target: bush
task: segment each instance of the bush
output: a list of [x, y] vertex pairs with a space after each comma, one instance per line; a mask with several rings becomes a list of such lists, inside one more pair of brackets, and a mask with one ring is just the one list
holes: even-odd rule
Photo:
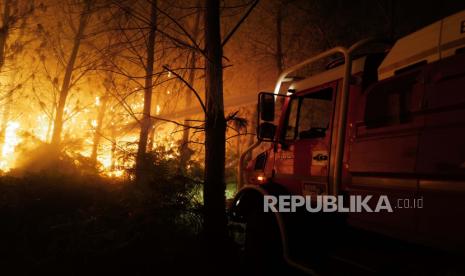
[[12, 270], [17, 274], [39, 274], [43, 273], [64, 274], [93, 274], [97, 272], [119, 274], [137, 271], [151, 273], [167, 268], [172, 269], [193, 270], [186, 262], [194, 265], [200, 261], [197, 253], [200, 243], [197, 237], [201, 226], [199, 192], [201, 171], [199, 166], [193, 166], [188, 174], [179, 174], [176, 158], [162, 158], [163, 154], [159, 152], [152, 152], [147, 173], [150, 180], [144, 187], [130, 182], [103, 178], [94, 173], [83, 173], [78, 162], [74, 162], [71, 157], [48, 163], [59, 166], [59, 170], [44, 166], [34, 172], [29, 172], [23, 169], [20, 177], [6, 176], [0, 177], [0, 236], [1, 252], [6, 258], [1, 259], [0, 264], [8, 270]]

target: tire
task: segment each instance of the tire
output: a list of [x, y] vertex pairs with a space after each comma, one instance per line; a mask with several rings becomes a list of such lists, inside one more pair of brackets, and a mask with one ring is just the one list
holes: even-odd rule
[[277, 273], [285, 273], [287, 269], [284, 261], [280, 231], [273, 213], [265, 213], [260, 210], [254, 210], [247, 216], [245, 234], [244, 253], [246, 269], [252, 275], [277, 275]]

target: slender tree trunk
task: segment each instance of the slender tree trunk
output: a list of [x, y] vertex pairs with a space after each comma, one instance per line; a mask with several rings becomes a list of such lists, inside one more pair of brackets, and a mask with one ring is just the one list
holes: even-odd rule
[[[0, 145], [0, 149], [2, 148], [5, 141], [5, 132], [9, 121], [10, 121], [14, 95], [16, 90], [20, 88], [18, 85], [14, 85], [14, 81], [12, 83], [14, 86], [10, 88], [9, 89], [6, 94], [5, 97], [3, 105], [3, 110], [1, 126]], [[16, 79], [17, 73], [17, 71], [14, 71], [11, 77], [12, 80]]]
[[4, 101], [3, 108], [2, 120], [1, 127], [2, 131], [4, 131], [8, 122], [9, 121], [11, 108], [10, 108], [12, 100], [13, 94], [13, 92], [12, 91], [8, 91]]
[[282, 21], [283, 17], [282, 10], [282, 5], [280, 5], [277, 12], [276, 23], [276, 63], [279, 75], [282, 72], [283, 68], [283, 59], [282, 38]]
[[[185, 126], [183, 130], [181, 143], [180, 148], [180, 154], [181, 152], [180, 161], [180, 170], [183, 171], [185, 170], [187, 163], [190, 159], [191, 155], [192, 154], [188, 144], [189, 140], [190, 132], [190, 127], [189, 129], [190, 121], [185, 117], [184, 124]], [[195, 51], [192, 51], [191, 58], [189, 64], [190, 69], [187, 81], [192, 88], [194, 83], [195, 77], [195, 70], [194, 68], [196, 64], [196, 55]], [[192, 101], [192, 91], [186, 89], [185, 107], [188, 108]]]
[[[10, 9], [11, 1], [9, 0], [4, 1], [3, 12], [2, 25], [0, 28], [0, 72], [2, 72], [3, 67], [5, 59], [5, 54], [6, 42], [8, 37], [10, 25]], [[4, 106], [2, 122], [0, 136], [0, 149], [3, 144], [4, 140], [4, 134], [9, 117], [10, 109], [10, 103], [13, 91], [8, 92], [6, 102]]]
[[9, 0], [5, 0], [3, 8], [3, 12], [2, 25], [0, 28], [0, 72], [4, 64], [5, 59], [5, 55], [6, 43], [8, 38], [10, 25], [10, 15], [11, 1]]
[[[189, 118], [185, 118], [184, 123], [185, 126], [183, 130], [181, 143], [180, 146], [180, 172], [185, 171], [187, 163], [190, 159], [192, 153], [189, 147], [189, 143], [190, 129], [189, 127], [190, 123]], [[191, 54], [191, 58], [189, 64], [190, 69], [187, 81], [192, 88], [195, 78], [195, 70], [194, 68], [196, 64], [196, 54], [193, 50]], [[186, 88], [185, 107], [187, 108], [191, 105], [192, 99], [192, 91]]]
[[90, 14], [90, 10], [91, 0], [86, 0], [85, 7], [80, 17], [79, 26], [76, 34], [74, 38], [73, 47], [69, 58], [67, 64], [64, 77], [60, 91], [58, 103], [55, 116], [54, 125], [52, 136], [51, 145], [57, 146], [60, 144], [63, 125], [63, 119], [64, 111], [68, 94], [69, 93], [72, 75], [79, 50], [84, 31], [87, 25]]
[[[157, 126], [156, 125], [156, 120], [155, 120], [152, 118], [150, 122], [151, 122], [149, 130], [147, 146], [147, 148], [146, 152], [150, 152], [153, 151], [155, 142], [154, 144], [156, 130]], [[158, 103], [160, 99], [160, 95], [157, 94], [154, 98], [153, 96], [152, 102], [154, 100], [155, 103]], [[153, 108], [150, 109], [153, 111]], [[157, 113], [156, 115], [158, 115]], [[156, 113], [156, 110], [155, 111]]]
[[154, 145], [155, 133], [156, 129], [155, 122], [152, 121], [151, 127], [150, 127], [148, 140], [147, 151], [153, 151]]
[[205, 161], [204, 204], [205, 213], [204, 222], [204, 229], [208, 244], [210, 247], [210, 253], [215, 254], [221, 253], [223, 242], [226, 235], [225, 196], [225, 139], [226, 123], [224, 115], [222, 72], [222, 52], [220, 28], [220, 24], [219, 1], [215, 0], [206, 0], [205, 27], [205, 43], [206, 47], [205, 72], [206, 105], [205, 128]]
[[53, 129], [54, 116], [56, 109], [56, 105], [52, 105], [52, 108], [49, 120], [48, 121], [47, 131], [45, 139], [45, 143], [48, 143], [50, 141], [50, 137]]
[[150, 27], [147, 49], [147, 61], [145, 73], [146, 75], [145, 80], [144, 99], [143, 116], [141, 122], [141, 127], [139, 139], [138, 150], [136, 160], [136, 182], [141, 184], [145, 181], [144, 177], [145, 173], [147, 142], [151, 126], [151, 107], [153, 79], [155, 40], [157, 25], [157, 0], [152, 0], [151, 4]]
[[[256, 119], [258, 115], [257, 112], [256, 108], [254, 108], [251, 115], [250, 133], [255, 133], [257, 130], [257, 121]], [[248, 144], [247, 142], [248, 147], [255, 143], [256, 136], [254, 135], [249, 135], [248, 140]], [[246, 158], [247, 162], [251, 160], [252, 158], [252, 152], [249, 152], [249, 153]]]
[[116, 136], [115, 129], [113, 126], [111, 129], [111, 138], [112, 142], [111, 149], [111, 171], [114, 171], [116, 168], [116, 145], [117, 147]]
[[2, 120], [1, 124], [0, 141], [0, 149], [2, 148], [5, 141], [5, 135], [8, 122], [10, 119], [11, 108], [14, 89], [13, 89], [9, 91], [8, 91], [4, 101], [3, 108]]
[[[185, 118], [184, 122], [185, 128], [184, 126], [180, 149], [181, 154], [180, 159], [180, 172], [185, 171], [187, 164], [191, 157], [192, 153], [188, 143], [189, 142], [190, 130], [189, 126], [190, 124], [189, 118]], [[189, 62], [189, 67], [190, 69], [187, 81], [190, 86], [194, 87], [195, 76], [196, 68], [195, 70], [197, 56], [197, 52], [193, 49]], [[195, 18], [192, 37], [196, 40], [198, 39], [200, 28], [200, 11], [198, 11]], [[185, 108], [189, 108], [191, 106], [192, 98], [192, 92], [186, 87]], [[200, 1], [198, 1], [197, 6], [201, 5]]]
[[[236, 154], [238, 163], [239, 165], [240, 160], [241, 152], [242, 154], [241, 139], [241, 135], [238, 135], [236, 138]], [[236, 183], [238, 183], [240, 182], [240, 178], [241, 176], [239, 172], [239, 166], [236, 166], [237, 170], [236, 171]]]
[[104, 95], [101, 100], [101, 103], [98, 110], [97, 120], [97, 124], [94, 131], [92, 150], [90, 158], [95, 165], [97, 161], [98, 150], [101, 138], [101, 131], [103, 123], [103, 120], [105, 116], [105, 111], [106, 111], [109, 94], [108, 88], [105, 89], [107, 89]]

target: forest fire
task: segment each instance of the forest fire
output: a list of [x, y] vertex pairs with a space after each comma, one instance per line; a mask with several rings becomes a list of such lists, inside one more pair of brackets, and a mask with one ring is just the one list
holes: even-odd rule
[[[1, 275], [270, 275], [430, 275], [465, 275], [462, 263], [465, 256], [465, 224], [459, 220], [465, 216], [465, 68], [465, 1], [434, 1], [249, 0], [0, 0], [0, 256]], [[268, 213], [264, 205], [271, 195], [283, 208]], [[369, 202], [388, 201], [390, 212], [376, 212]], [[309, 213], [305, 203], [329, 204]], [[292, 198], [288, 210], [280, 201]]]
[[[118, 141], [97, 132], [102, 130], [102, 122], [97, 119], [87, 119], [93, 115], [88, 113], [88, 107], [79, 114], [70, 118], [71, 124], [67, 125], [64, 129], [65, 136], [67, 137], [64, 141], [69, 147], [72, 152], [87, 158], [92, 158], [92, 151], [95, 141], [95, 137], [99, 137], [95, 159], [99, 173], [103, 176], [113, 178], [125, 178], [128, 170], [134, 167], [135, 161], [133, 154], [138, 137], [135, 131], [128, 131], [123, 135], [118, 137]], [[9, 172], [17, 167], [17, 160], [23, 158], [26, 153], [22, 150], [32, 150], [40, 145], [49, 143], [51, 132], [51, 128], [53, 124], [47, 116], [42, 114], [35, 117], [36, 121], [8, 121], [4, 130], [2, 139], [1, 150], [0, 170], [5, 173]], [[173, 129], [169, 128], [163, 129], [153, 136], [151, 143], [151, 147], [158, 148], [168, 152], [164, 158], [171, 159], [176, 158], [173, 151], [176, 147], [176, 135], [173, 136]], [[101, 100], [96, 96], [94, 104], [97, 109], [101, 105]], [[137, 103], [130, 106], [134, 109], [141, 108]], [[160, 106], [156, 105], [155, 111], [158, 115], [160, 111]], [[110, 127], [118, 127], [117, 123], [111, 122]], [[73, 112], [66, 108], [65, 113]], [[125, 124], [130, 124], [130, 121], [124, 121]]]
[[6, 125], [4, 141], [2, 149], [2, 157], [0, 163], [0, 169], [5, 172], [8, 172], [14, 165], [15, 157], [14, 152], [15, 154], [15, 148], [21, 141], [17, 134], [20, 125], [18, 122], [10, 121]]

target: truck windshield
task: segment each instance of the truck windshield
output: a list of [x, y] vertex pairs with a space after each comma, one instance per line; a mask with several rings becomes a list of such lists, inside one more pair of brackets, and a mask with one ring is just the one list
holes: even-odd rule
[[326, 136], [326, 131], [329, 126], [332, 109], [332, 100], [333, 88], [327, 88], [320, 91], [293, 98], [289, 104], [287, 122], [285, 130], [285, 140], [302, 139], [321, 138]]

